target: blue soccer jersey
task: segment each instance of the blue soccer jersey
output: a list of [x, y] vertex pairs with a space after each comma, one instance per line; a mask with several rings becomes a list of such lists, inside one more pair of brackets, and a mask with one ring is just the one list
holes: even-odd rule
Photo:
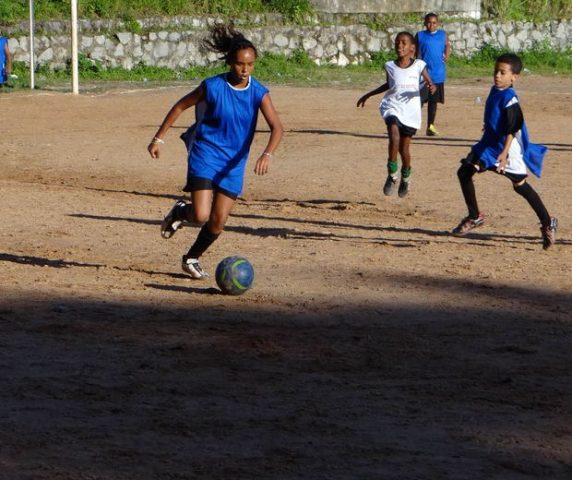
[[0, 37], [0, 84], [4, 84], [7, 80], [6, 61], [5, 48], [8, 41], [6, 37]]
[[[526, 125], [523, 118], [519, 131], [511, 132], [509, 112], [511, 108], [519, 108], [518, 96], [513, 88], [500, 89], [493, 86], [487, 99], [484, 116], [484, 132], [480, 141], [472, 147], [473, 153], [479, 158], [486, 168], [491, 168], [498, 164], [498, 157], [503, 150], [507, 134], [512, 133], [514, 137], [513, 141], [518, 143], [518, 154], [522, 156], [522, 160], [526, 168], [540, 178], [544, 156], [547, 150], [545, 146], [531, 143]], [[509, 152], [509, 165], [511, 161], [510, 156], [513, 152]]]
[[434, 83], [438, 84], [446, 82], [446, 66], [444, 58], [447, 44], [447, 36], [445, 31], [438, 30], [432, 33], [428, 31], [421, 31], [417, 33], [417, 40], [419, 51], [419, 58], [423, 59], [427, 64], [428, 73]]
[[206, 110], [197, 126], [194, 140], [188, 158], [190, 176], [209, 179], [214, 185], [237, 195], [242, 192], [244, 177], [244, 173], [256, 127], [259, 109], [264, 96], [268, 93], [268, 89], [251, 76], [248, 85], [242, 89], [234, 88], [227, 80], [227, 73], [204, 80], [202, 86], [205, 91]]

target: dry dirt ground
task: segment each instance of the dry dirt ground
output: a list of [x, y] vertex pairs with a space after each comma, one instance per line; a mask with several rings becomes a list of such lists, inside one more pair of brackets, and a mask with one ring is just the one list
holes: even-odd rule
[[[210, 272], [223, 257], [237, 253], [251, 259], [257, 272], [254, 288], [239, 298], [221, 295], [214, 280], [191, 281], [180, 270], [180, 260], [197, 231], [187, 226], [168, 242], [159, 236], [160, 220], [181, 192], [185, 170], [184, 145], [176, 138], [193, 116], [188, 111], [167, 137], [161, 160], [150, 160], [145, 147], [168, 108], [192, 86], [133, 90], [122, 88], [79, 95], [51, 92], [3, 92], [0, 105], [4, 118], [0, 143], [0, 218], [0, 480], [327, 479], [418, 479], [555, 480], [572, 478], [572, 154], [572, 79], [529, 77], [517, 85], [533, 141], [550, 146], [542, 180], [530, 179], [560, 223], [557, 246], [543, 252], [536, 216], [506, 179], [489, 173], [477, 177], [477, 192], [489, 222], [467, 238], [453, 238], [447, 232], [466, 214], [456, 176], [458, 162], [479, 135], [484, 105], [473, 101], [488, 94], [489, 80], [448, 83], [446, 104], [438, 113], [439, 138], [415, 137], [412, 149], [414, 173], [411, 195], [405, 199], [382, 196], [387, 140], [374, 98], [360, 111], [354, 107], [362, 89], [271, 87], [286, 133], [269, 175], [260, 179], [248, 172], [246, 187], [225, 232], [203, 259]], [[253, 150], [260, 153], [268, 134], [262, 119]]]

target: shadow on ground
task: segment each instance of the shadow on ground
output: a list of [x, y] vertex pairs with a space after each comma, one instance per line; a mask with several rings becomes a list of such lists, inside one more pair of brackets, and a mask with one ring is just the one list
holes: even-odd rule
[[[258, 478], [397, 479], [570, 478], [570, 396], [572, 392], [570, 322], [546, 319], [545, 313], [558, 305], [570, 308], [570, 297], [558, 292], [514, 288], [506, 294], [517, 300], [536, 298], [539, 302], [517, 312], [492, 312], [485, 299], [498, 300], [498, 291], [474, 282], [457, 287], [469, 297], [479, 295], [472, 307], [415, 308], [407, 303], [311, 312], [248, 302], [248, 297], [209, 308], [202, 307], [196, 293], [214, 293], [198, 288], [190, 292], [186, 308], [65, 298], [37, 299], [31, 290], [24, 300], [20, 292], [6, 292], [0, 303], [0, 479], [36, 479], [249, 479]], [[417, 279], [436, 289], [453, 287], [453, 280]], [[147, 288], [159, 290], [167, 286], [149, 282]], [[413, 277], [393, 279], [402, 282], [416, 282]]]

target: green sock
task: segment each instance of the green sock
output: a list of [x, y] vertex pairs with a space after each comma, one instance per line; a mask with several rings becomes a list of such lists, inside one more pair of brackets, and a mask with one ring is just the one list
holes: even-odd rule
[[393, 161], [388, 159], [387, 164], [388, 175], [392, 176], [396, 176], [398, 170], [398, 166], [397, 161]]
[[401, 170], [401, 177], [404, 182], [410, 181], [409, 180], [410, 175], [411, 177], [411, 167], [405, 168], [407, 167], [403, 167]]

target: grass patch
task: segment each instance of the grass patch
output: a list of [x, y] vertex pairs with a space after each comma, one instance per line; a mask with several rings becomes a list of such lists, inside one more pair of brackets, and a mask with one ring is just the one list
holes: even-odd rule
[[[221, 15], [231, 17], [246, 17], [252, 13], [272, 12], [282, 14], [287, 19], [296, 23], [303, 23], [305, 18], [314, 13], [310, 0], [129, 0], [79, 0], [78, 5], [79, 18], [117, 18], [125, 21], [153, 16], [206, 15]], [[483, 18], [506, 20], [543, 21], [568, 18], [572, 17], [572, 0], [482, 0]], [[47, 20], [68, 19], [70, 15], [70, 2], [66, 0], [36, 0], [35, 5], [36, 20], [40, 21]], [[28, 20], [28, 0], [0, 0], [0, 22], [10, 25]], [[390, 14], [376, 15], [365, 22], [375, 29], [384, 29], [388, 26], [393, 26], [397, 22], [419, 23], [419, 12], [409, 14]]]
[[[557, 74], [572, 75], [572, 49], [568, 49], [560, 51], [555, 51], [546, 43], [538, 45], [532, 49], [519, 53], [523, 61], [525, 72], [529, 72], [544, 75], [552, 75]], [[449, 76], [452, 78], [463, 78], [482, 75], [491, 75], [494, 67], [495, 59], [501, 54], [510, 51], [485, 44], [481, 49], [469, 58], [461, 57], [453, 55], [450, 59], [448, 65]]]
[[541, 22], [556, 19], [564, 19], [572, 17], [572, 0], [483, 0], [482, 3], [483, 14], [485, 18], [505, 20], [513, 20]]
[[[231, 17], [244, 17], [252, 13], [270, 12], [279, 13], [291, 21], [297, 22], [313, 12], [310, 0], [197, 0], [193, 1], [185, 0], [79, 0], [78, 5], [78, 14], [80, 18], [87, 18], [120, 19], [125, 21], [154, 16], [203, 15], [221, 15]], [[35, 17], [37, 21], [69, 19], [70, 15], [70, 2], [66, 0], [44, 0], [35, 2]], [[12, 24], [28, 20], [28, 0], [1, 0], [0, 5], [0, 19], [3, 24]]]

